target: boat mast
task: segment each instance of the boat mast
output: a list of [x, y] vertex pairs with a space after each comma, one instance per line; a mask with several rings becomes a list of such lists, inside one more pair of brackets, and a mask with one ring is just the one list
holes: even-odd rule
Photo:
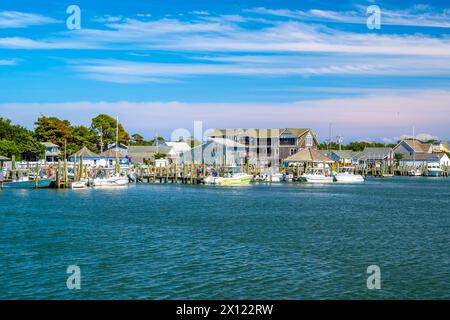
[[118, 150], [118, 143], [119, 127], [118, 116], [116, 116], [116, 153]]
[[416, 164], [415, 166], [416, 155], [415, 140], [415, 128], [413, 125], [413, 166], [415, 169]]

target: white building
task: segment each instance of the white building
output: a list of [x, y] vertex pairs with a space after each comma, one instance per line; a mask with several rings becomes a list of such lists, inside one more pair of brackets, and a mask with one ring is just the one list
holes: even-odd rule
[[239, 143], [228, 139], [220, 138], [210, 138], [208, 141], [196, 147], [181, 153], [178, 159], [178, 164], [187, 163], [196, 163], [210, 165], [217, 165], [236, 166], [244, 165], [246, 156], [245, 145]]

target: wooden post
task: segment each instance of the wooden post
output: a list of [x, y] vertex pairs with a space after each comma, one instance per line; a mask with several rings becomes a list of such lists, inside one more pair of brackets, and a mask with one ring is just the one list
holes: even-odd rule
[[83, 161], [83, 156], [80, 156], [79, 167], [79, 172], [80, 170], [79, 176], [80, 180], [84, 179]]
[[178, 182], [178, 173], [177, 162], [175, 162], [174, 165], [174, 183], [177, 184]]
[[64, 159], [64, 187], [67, 188], [68, 186], [68, 166], [67, 159]]
[[39, 185], [39, 165], [40, 164], [36, 163], [35, 174], [35, 188], [37, 189]]
[[56, 175], [57, 188], [60, 189], [60, 180], [61, 176], [60, 167], [60, 161], [58, 158], [58, 161]]

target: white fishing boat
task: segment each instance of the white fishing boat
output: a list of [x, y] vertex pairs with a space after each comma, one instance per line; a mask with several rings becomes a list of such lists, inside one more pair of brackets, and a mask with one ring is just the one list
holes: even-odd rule
[[83, 189], [87, 188], [87, 184], [85, 180], [81, 180], [79, 181], [74, 181], [69, 183], [69, 187], [72, 189]]
[[91, 180], [90, 184], [94, 187], [114, 187], [127, 186], [129, 182], [129, 178], [125, 176], [115, 175], [114, 176], [106, 177], [98, 177]]
[[323, 171], [323, 169], [317, 169], [315, 170], [304, 174], [300, 176], [300, 180], [305, 182], [312, 183], [332, 183], [334, 182], [334, 178], [326, 172]]
[[442, 173], [442, 169], [440, 167], [439, 163], [428, 163], [427, 166], [427, 176], [432, 177], [440, 177]]
[[352, 167], [343, 167], [340, 172], [334, 175], [334, 178], [336, 182], [355, 183], [359, 182], [363, 182], [365, 181], [363, 176], [358, 174], [354, 174], [354, 168]]
[[227, 167], [226, 171], [223, 177], [216, 175], [210, 175], [205, 178], [204, 181], [205, 184], [210, 184], [224, 186], [237, 186], [248, 185], [254, 177], [252, 175], [241, 172], [239, 167]]
[[276, 183], [285, 181], [283, 180], [284, 176], [282, 173], [266, 172], [267, 173], [262, 173], [253, 179], [256, 181], [259, 182], [271, 182]]
[[407, 172], [408, 176], [421, 176], [422, 174], [419, 169], [415, 168], [413, 169], [412, 169]]
[[309, 183], [332, 183], [334, 182], [334, 178], [332, 176], [328, 176], [321, 174], [305, 174], [300, 177], [303, 179], [303, 180]]

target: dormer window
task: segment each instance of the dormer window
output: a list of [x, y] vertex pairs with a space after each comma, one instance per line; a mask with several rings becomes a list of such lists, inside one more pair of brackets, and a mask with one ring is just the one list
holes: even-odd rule
[[312, 147], [313, 145], [313, 138], [311, 134], [308, 134], [306, 137], [305, 142], [305, 146], [308, 147]]

